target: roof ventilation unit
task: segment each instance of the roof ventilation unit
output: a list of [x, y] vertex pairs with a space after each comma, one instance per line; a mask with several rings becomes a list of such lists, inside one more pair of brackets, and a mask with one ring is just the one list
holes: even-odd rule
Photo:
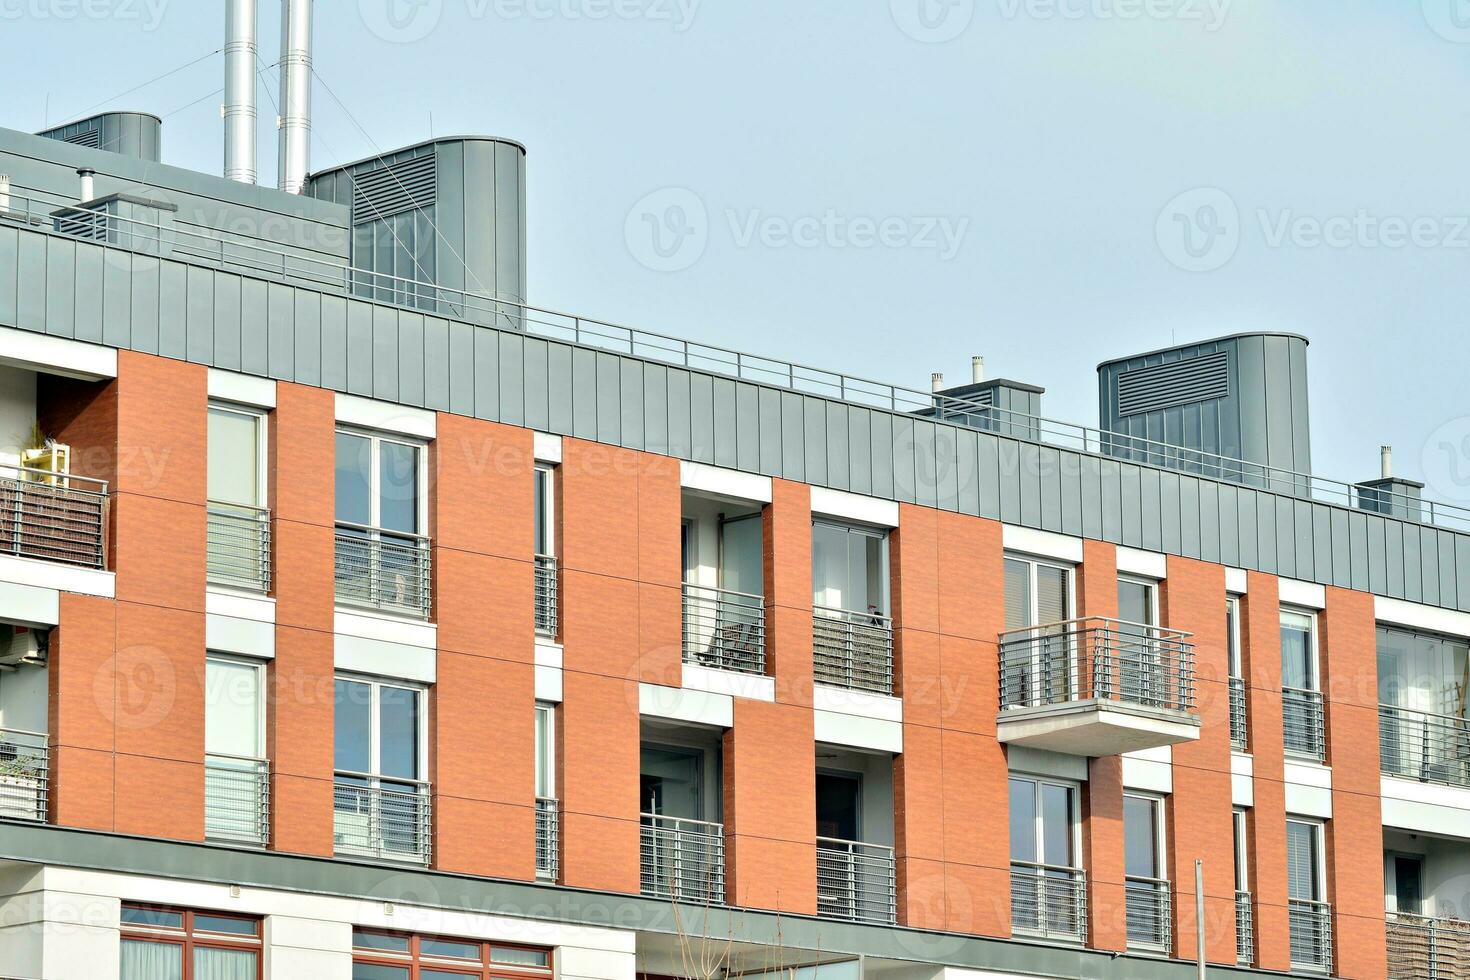
[[6, 623], [0, 623], [0, 668], [12, 668], [22, 665], [45, 665], [50, 630]]
[[160, 161], [161, 143], [161, 119], [150, 114], [135, 112], [107, 112], [39, 132], [39, 136], [91, 149], [97, 149], [155, 163]]

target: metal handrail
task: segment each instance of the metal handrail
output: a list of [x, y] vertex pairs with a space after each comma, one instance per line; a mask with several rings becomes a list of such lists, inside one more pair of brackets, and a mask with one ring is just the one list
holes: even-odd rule
[[1381, 767], [1385, 774], [1453, 786], [1470, 787], [1470, 719], [1460, 716], [1441, 714], [1385, 704], [1379, 704]]
[[651, 897], [699, 905], [719, 905], [725, 902], [725, 831], [722, 823], [644, 813], [640, 817], [640, 892]]
[[895, 924], [897, 911], [895, 851], [889, 846], [818, 836], [817, 841], [817, 883], [818, 915], [846, 921]]
[[1232, 749], [1244, 751], [1248, 743], [1248, 730], [1246, 696], [1246, 686], [1243, 678], [1231, 675], [1228, 679], [1229, 709], [1229, 722]]
[[820, 683], [890, 695], [893, 690], [893, 626], [892, 617], [872, 611], [863, 612], [813, 605], [813, 645], [814, 679]]
[[1292, 898], [1288, 900], [1290, 961], [1293, 967], [1318, 972], [1330, 972], [1333, 963], [1331, 905], [1324, 902]]
[[263, 847], [269, 843], [270, 811], [270, 770], [268, 761], [262, 758], [209, 753], [205, 759], [205, 837], [210, 841]]
[[1086, 876], [1084, 869], [1033, 862], [1012, 860], [1011, 865], [1011, 893], [1012, 925], [1014, 932], [1046, 939], [1079, 942], [1086, 939], [1088, 927]]
[[0, 729], [0, 819], [45, 823], [48, 813], [50, 765], [49, 734], [19, 729]]
[[1389, 980], [1463, 980], [1470, 975], [1470, 922], [1456, 919], [1399, 913], [1387, 913], [1386, 924]]
[[108, 486], [106, 481], [0, 462], [0, 554], [98, 569], [105, 567], [105, 533]]
[[1254, 962], [1255, 955], [1253, 902], [1251, 892], [1237, 890], [1235, 900], [1237, 961], [1238, 965], [1249, 966]]
[[335, 588], [337, 602], [428, 618], [431, 608], [431, 555], [430, 540], [427, 536], [338, 521], [335, 537]]
[[755, 674], [764, 674], [766, 669], [765, 644], [765, 613], [763, 596], [685, 583], [682, 589], [682, 647], [684, 663]]
[[1161, 951], [1170, 950], [1172, 942], [1172, 895], [1170, 882], [1166, 879], [1138, 876], [1125, 876], [1125, 912], [1126, 930], [1129, 946]]
[[1323, 695], [1320, 691], [1291, 687], [1283, 687], [1283, 744], [1286, 752], [1322, 761], [1325, 757], [1325, 735]]
[[536, 874], [539, 879], [553, 881], [558, 880], [559, 870], [559, 801], [553, 798], [537, 797], [536, 802], [535, 840]]
[[559, 624], [559, 605], [558, 560], [555, 556], [538, 554], [534, 558], [535, 628], [539, 634], [553, 637], [557, 635]]
[[238, 504], [209, 501], [207, 507], [207, 575], [210, 583], [269, 593], [271, 582], [271, 515], [269, 509]]
[[1195, 652], [1191, 633], [1103, 617], [1085, 617], [999, 633], [1000, 699], [1001, 710], [1054, 705], [1092, 699], [1170, 711], [1191, 712], [1195, 711]]
[[432, 846], [432, 830], [430, 784], [425, 781], [338, 770], [334, 782], [334, 841], [336, 853], [429, 864]]
[[[470, 322], [522, 330], [536, 335], [897, 412], [916, 412], [961, 425], [989, 429], [1021, 439], [1247, 485], [1288, 491], [1300, 496], [1452, 529], [1470, 529], [1470, 508], [1323, 477], [1210, 452], [1005, 409], [960, 396], [940, 394], [546, 308], [535, 307], [480, 291], [459, 289], [288, 252], [247, 238], [195, 231], [204, 227], [175, 219], [167, 234], [156, 223], [96, 212], [77, 222], [78, 203], [58, 194], [12, 184], [12, 210], [0, 219], [21, 220], [42, 233], [104, 241], [118, 248], [125, 243], [108, 241], [114, 228], [122, 228], [142, 253], [175, 256], [195, 263], [351, 295], [387, 305], [434, 311]], [[69, 213], [70, 223], [58, 228], [57, 209]], [[38, 202], [36, 194], [56, 199]]]

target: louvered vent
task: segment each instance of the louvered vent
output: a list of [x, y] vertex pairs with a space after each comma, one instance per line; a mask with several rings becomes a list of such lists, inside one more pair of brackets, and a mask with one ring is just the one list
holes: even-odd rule
[[74, 134], [65, 138], [64, 142], [96, 149], [100, 149], [100, 129], [92, 128]]
[[436, 158], [432, 153], [399, 162], [378, 170], [359, 174], [353, 177], [353, 218], [355, 225], [405, 212], [430, 207], [435, 203], [437, 194]]
[[1163, 409], [1223, 398], [1229, 395], [1229, 352], [1222, 351], [1189, 359], [1127, 371], [1118, 376], [1118, 412], [1120, 416], [1138, 415]]

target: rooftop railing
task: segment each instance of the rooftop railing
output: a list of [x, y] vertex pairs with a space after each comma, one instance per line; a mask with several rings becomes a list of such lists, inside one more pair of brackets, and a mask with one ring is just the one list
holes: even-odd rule
[[643, 813], [641, 817], [640, 856], [641, 893], [646, 896], [695, 905], [719, 905], [725, 903], [725, 849], [724, 826], [720, 823]]
[[863, 612], [817, 606], [813, 610], [813, 644], [814, 678], [816, 682], [889, 695], [893, 690], [893, 626], [891, 617], [874, 612]]
[[269, 592], [271, 583], [271, 513], [266, 509], [210, 501], [207, 510], [207, 574], [209, 583], [265, 593]]
[[1027, 440], [1294, 495], [1455, 530], [1470, 530], [1470, 508], [1304, 473], [1201, 450], [1188, 449], [1137, 436], [1107, 432], [1088, 426], [1010, 411], [975, 400], [916, 389], [494, 297], [484, 291], [459, 289], [349, 266], [344, 263], [290, 252], [254, 239], [175, 219], [169, 226], [98, 211], [79, 216], [76, 200], [53, 193], [13, 184], [10, 207], [1, 217], [49, 233], [100, 241], [152, 255], [169, 255], [190, 262], [487, 325], [503, 328], [897, 412], [914, 412]]
[[335, 564], [336, 599], [340, 603], [399, 613], [427, 619], [431, 608], [431, 562], [430, 539], [425, 536], [338, 522], [336, 531]]
[[1189, 633], [1099, 617], [1089, 617], [1000, 633], [1000, 708], [1035, 707], [1094, 699], [1150, 708], [1189, 712], [1195, 708], [1194, 648]]
[[1387, 917], [1388, 980], [1462, 980], [1470, 976], [1470, 922], [1444, 918], [1436, 918], [1400, 913], [1391, 913]]
[[818, 915], [846, 921], [892, 924], [896, 922], [896, 869], [893, 848], [881, 845], [817, 837], [817, 881]]
[[49, 471], [0, 463], [0, 554], [97, 569], [105, 566], [105, 518], [108, 495], [107, 482], [76, 476], [56, 474]]
[[49, 763], [49, 739], [48, 734], [15, 729], [0, 729], [0, 819], [36, 822], [45, 822], [48, 814]]
[[760, 596], [685, 583], [683, 587], [683, 661], [690, 664], [754, 674], [764, 674], [766, 669], [764, 598]]
[[268, 843], [270, 822], [269, 763], [264, 759], [210, 754], [205, 759], [205, 836], [210, 841], [248, 846], [263, 847]]
[[1080, 942], [1086, 939], [1088, 926], [1086, 875], [1082, 869], [1029, 862], [1011, 861], [1011, 893], [1012, 925], [1016, 933], [1065, 942]]
[[1382, 771], [1386, 774], [1451, 786], [1470, 787], [1470, 721], [1461, 716], [1445, 715], [1390, 705], [1380, 705], [1380, 742]]
[[427, 865], [431, 854], [431, 806], [428, 784], [422, 781], [393, 779], [366, 774], [338, 771], [336, 775], [334, 790], [334, 840], [336, 853], [366, 857], [410, 862]]

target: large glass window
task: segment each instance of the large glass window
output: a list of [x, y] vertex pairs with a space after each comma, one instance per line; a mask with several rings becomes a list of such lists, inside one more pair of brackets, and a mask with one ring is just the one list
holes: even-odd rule
[[1461, 719], [1467, 718], [1467, 694], [1470, 690], [1470, 641], [1380, 625], [1377, 632], [1379, 696], [1381, 704]]
[[644, 814], [684, 819], [701, 820], [704, 812], [702, 790], [703, 753], [697, 749], [644, 744], [641, 750], [641, 809]]
[[820, 521], [813, 524], [813, 602], [816, 607], [886, 617], [888, 608], [887, 571], [887, 533], [880, 530]]
[[409, 780], [419, 780], [424, 764], [422, 690], [385, 682], [338, 677], [335, 683], [335, 756], [337, 771]]
[[258, 412], [239, 407], [212, 404], [208, 409], [207, 456], [208, 499], [212, 502], [250, 508], [265, 506], [264, 457], [265, 451], [264, 416]]
[[1080, 866], [1080, 844], [1076, 786], [1039, 778], [1013, 775], [1009, 781], [1009, 806], [1013, 928], [1019, 931], [1080, 940], [1085, 932], [1085, 884]]
[[1282, 609], [1280, 615], [1280, 639], [1282, 666], [1283, 706], [1283, 740], [1286, 751], [1291, 754], [1321, 761], [1325, 752], [1325, 724], [1323, 698], [1321, 693], [1315, 613]]
[[423, 446], [377, 434], [351, 431], [338, 431], [336, 438], [336, 517], [338, 522], [409, 534], [420, 533], [423, 523], [422, 491]]
[[120, 980], [257, 980], [260, 974], [261, 928], [260, 919], [226, 914], [146, 906], [124, 903], [121, 911]]
[[258, 846], [266, 843], [268, 811], [268, 768], [265, 762], [264, 664], [242, 658], [212, 654], [206, 659], [205, 686], [205, 837], [214, 841]]
[[1029, 558], [1006, 556], [1004, 564], [1004, 575], [1006, 626], [1008, 631], [1063, 622], [1072, 619], [1072, 568]]
[[1164, 836], [1163, 800], [1154, 796], [1124, 795], [1124, 834], [1126, 897], [1126, 926], [1130, 945], [1156, 949], [1167, 948], [1170, 938], [1170, 893], [1166, 875]]
[[1290, 954], [1291, 964], [1316, 970], [1330, 968], [1332, 960], [1332, 929], [1330, 908], [1327, 904], [1325, 876], [1324, 829], [1320, 822], [1298, 818], [1289, 818], [1286, 822]]
[[552, 976], [552, 959], [550, 950], [475, 940], [404, 934], [354, 929], [352, 980], [463, 980], [468, 977], [486, 980], [520, 976], [539, 978]]
[[1118, 591], [1119, 619], [1126, 623], [1153, 626], [1157, 625], [1157, 583], [1134, 578], [1118, 578]]
[[1003, 707], [1015, 707], [1064, 701], [1079, 693], [1075, 684], [1076, 638], [1070, 625], [1063, 625], [1072, 619], [1072, 568], [1020, 556], [1007, 556], [1004, 561], [1004, 587], [1007, 636], [1001, 650]]

